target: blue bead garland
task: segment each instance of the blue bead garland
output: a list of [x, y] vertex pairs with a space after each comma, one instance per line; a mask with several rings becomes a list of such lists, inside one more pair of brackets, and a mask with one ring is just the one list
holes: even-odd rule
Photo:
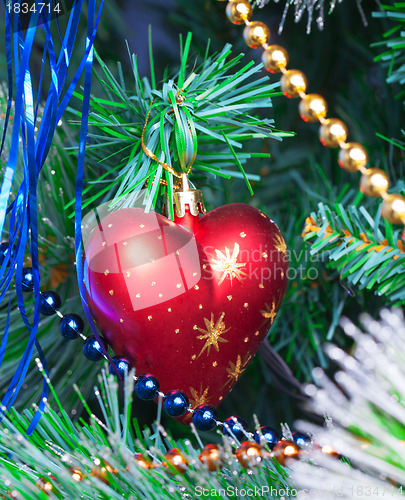
[[98, 361], [102, 359], [103, 358], [103, 354], [101, 346], [97, 339], [93, 336], [87, 338], [83, 346], [83, 353], [87, 359], [91, 360], [92, 361]]
[[[218, 426], [222, 426], [222, 431], [224, 435], [239, 442], [252, 438], [261, 445], [261, 436], [265, 439], [267, 445], [271, 450], [279, 441], [279, 434], [269, 426], [263, 426], [253, 434], [249, 432], [247, 422], [239, 416], [229, 416], [224, 422], [218, 421], [217, 410], [211, 405], [201, 405], [192, 410], [189, 404], [189, 400], [186, 394], [179, 390], [169, 391], [166, 395], [161, 392], [159, 380], [151, 374], [135, 375], [135, 393], [141, 400], [152, 400], [159, 396], [163, 401], [163, 408], [168, 415], [175, 418], [183, 416], [188, 412], [192, 414], [192, 422], [199, 431], [209, 431]], [[83, 353], [88, 360], [98, 361], [105, 357], [97, 340], [93, 335], [87, 338], [83, 335], [84, 325], [83, 319], [75, 313], [70, 313], [63, 315], [59, 311], [61, 304], [60, 296], [56, 292], [49, 291], [40, 293], [40, 310], [42, 314], [50, 316], [56, 314], [61, 318], [59, 329], [62, 336], [67, 339], [75, 339], [80, 336], [85, 341], [83, 345]], [[128, 361], [116, 355], [112, 360], [114, 367], [110, 365], [109, 370], [111, 374], [117, 375], [117, 370], [119, 375], [122, 379], [129, 373], [131, 366]], [[28, 267], [23, 269], [23, 291], [33, 291], [33, 280], [32, 269]], [[292, 434], [297, 445], [303, 447], [313, 442], [310, 435], [296, 432]], [[8, 243], [2, 243], [0, 247], [0, 265], [9, 250]], [[106, 340], [102, 339], [105, 348], [108, 348]]]
[[160, 384], [157, 378], [150, 374], [146, 374], [139, 376], [135, 386], [135, 392], [140, 399], [145, 400], [153, 400], [158, 396], [160, 388]]
[[297, 432], [295, 432], [291, 434], [296, 444], [301, 448], [311, 444], [312, 443], [312, 439], [310, 435], [305, 433]]
[[22, 288], [23, 292], [29, 292], [33, 291], [34, 287], [34, 277], [33, 272], [31, 267], [24, 267], [22, 271]]
[[40, 298], [40, 311], [43, 315], [50, 316], [56, 314], [57, 310], [61, 307], [61, 298], [57, 293], [52, 291], [42, 292]]
[[167, 414], [173, 417], [179, 417], [184, 415], [188, 411], [189, 401], [187, 395], [183, 392], [179, 390], [172, 390], [166, 394], [163, 404], [163, 408]]
[[114, 366], [110, 365], [109, 370], [110, 374], [115, 375], [117, 375], [117, 371], [120, 377], [123, 378], [128, 374], [131, 368], [130, 364], [124, 359], [120, 357], [116, 356], [116, 357], [112, 358], [112, 361]]
[[72, 313], [68, 313], [67, 315], [63, 316], [60, 322], [59, 326], [59, 330], [61, 334], [64, 338], [71, 339], [76, 339], [83, 332], [84, 328], [84, 323], [82, 319], [79, 315]]
[[242, 418], [235, 416], [227, 418], [224, 422], [223, 428], [222, 430], [223, 434], [232, 438], [236, 438], [239, 441], [243, 441], [245, 438], [248, 431], [248, 425], [246, 421]]
[[198, 430], [204, 431], [208, 431], [214, 429], [217, 424], [217, 418], [218, 418], [216, 409], [212, 406], [208, 405], [201, 405], [194, 409], [193, 418], [193, 422], [195, 426]]
[[266, 426], [262, 426], [261, 428], [254, 433], [254, 440], [259, 444], [261, 444], [261, 438], [262, 436], [265, 440], [267, 445], [270, 449], [273, 449], [280, 440], [280, 438], [277, 432], [277, 431], [270, 427]]
[[8, 258], [8, 261], [6, 265], [8, 268], [10, 264], [10, 256], [11, 258], [9, 244], [8, 242], [4, 242], [0, 244], [0, 265], [2, 265], [5, 259]]

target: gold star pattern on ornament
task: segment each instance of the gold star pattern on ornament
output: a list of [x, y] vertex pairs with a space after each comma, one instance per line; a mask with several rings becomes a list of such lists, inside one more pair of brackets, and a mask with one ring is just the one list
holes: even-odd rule
[[198, 391], [191, 387], [189, 388], [192, 398], [190, 401], [191, 408], [193, 409], [200, 405], [208, 403], [211, 399], [210, 395], [209, 397], [208, 395], [209, 387], [208, 385], [204, 391], [202, 389], [202, 382], [200, 385], [200, 390]]
[[281, 234], [278, 234], [273, 237], [273, 242], [278, 252], [282, 253], [286, 253], [287, 249], [286, 243]]
[[246, 266], [246, 263], [238, 263], [237, 259], [240, 249], [239, 245], [235, 242], [232, 256], [229, 249], [225, 246], [225, 254], [219, 250], [215, 248], [215, 252], [218, 258], [213, 260], [212, 259], [211, 267], [215, 270], [223, 273], [218, 284], [221, 285], [225, 278], [229, 276], [232, 287], [232, 282], [233, 278], [237, 279], [241, 282], [243, 276], [246, 276], [246, 273], [239, 269]]
[[253, 356], [249, 353], [247, 353], [242, 361], [241, 355], [238, 355], [235, 363], [230, 361], [227, 370], [228, 375], [228, 379], [223, 386], [224, 388], [228, 383], [232, 386], [237, 382], [243, 373]]
[[201, 340], [206, 340], [206, 341], [198, 357], [207, 349], [207, 355], [209, 355], [211, 346], [213, 346], [219, 352], [219, 342], [228, 342], [228, 340], [219, 337], [230, 330], [230, 328], [226, 329], [226, 326], [223, 320], [225, 313], [223, 312], [220, 316], [217, 322], [215, 322], [213, 313], [211, 313], [211, 320], [204, 318], [206, 330], [199, 328], [197, 329], [205, 335], [199, 335], [197, 338]]
[[275, 311], [276, 307], [274, 300], [273, 301], [271, 309], [270, 307], [266, 302], [265, 304], [266, 310], [260, 310], [260, 312], [265, 319], [270, 319], [271, 321], [271, 323], [272, 325], [277, 314], [276, 309]]

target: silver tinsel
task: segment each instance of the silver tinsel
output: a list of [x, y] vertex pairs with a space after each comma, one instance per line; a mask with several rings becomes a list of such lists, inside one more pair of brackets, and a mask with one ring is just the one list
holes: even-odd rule
[[[294, 18], [295, 22], [299, 22], [303, 17], [306, 12], [307, 14], [307, 33], [310, 33], [313, 21], [315, 19], [317, 25], [320, 30], [322, 30], [324, 26], [324, 21], [325, 11], [329, 13], [333, 12], [337, 4], [342, 2], [344, 0], [331, 0], [327, 1], [323, 0], [285, 0], [285, 6], [281, 22], [280, 21], [279, 33], [282, 32], [284, 25], [290, 6], [294, 8]], [[356, 0], [364, 25], [368, 24], [361, 5], [362, 0]], [[269, 0], [256, 0], [255, 5], [260, 8], [262, 8], [271, 1]], [[272, 0], [277, 4], [280, 0]]]
[[311, 397], [311, 407], [319, 416], [328, 416], [329, 424], [321, 427], [298, 421], [296, 428], [312, 434], [320, 449], [326, 445], [340, 454], [340, 458], [321, 453], [309, 455], [308, 462], [303, 461], [293, 464], [292, 480], [300, 497], [313, 498], [333, 498], [372, 497], [381, 496], [398, 498], [405, 493], [405, 321], [401, 309], [390, 311], [385, 309], [381, 313], [381, 320], [377, 321], [366, 315], [360, 318], [364, 332], [346, 319], [341, 323], [345, 333], [355, 341], [355, 349], [352, 356], [334, 345], [327, 346], [328, 356], [342, 368], [335, 376], [335, 383], [319, 368], [314, 373], [317, 385], [309, 385], [306, 390]]

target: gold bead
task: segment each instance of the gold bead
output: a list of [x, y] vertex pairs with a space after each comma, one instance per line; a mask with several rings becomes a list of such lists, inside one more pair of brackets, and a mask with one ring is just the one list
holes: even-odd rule
[[401, 195], [395, 194], [389, 194], [383, 202], [381, 211], [382, 215], [386, 220], [392, 224], [396, 224], [405, 223], [405, 197]]
[[69, 468], [69, 470], [73, 479], [78, 482], [83, 480], [84, 479], [84, 475], [82, 471], [79, 469], [75, 468], [71, 467], [73, 468]]
[[305, 92], [307, 85], [307, 79], [303, 72], [293, 69], [287, 71], [281, 78], [281, 87], [283, 92], [285, 96], [289, 98], [298, 97], [301, 92]]
[[213, 472], [222, 466], [222, 462], [223, 464], [221, 449], [215, 444], [207, 444], [201, 452], [199, 456], [200, 461], [205, 464], [209, 471]]
[[265, 69], [271, 73], [277, 73], [287, 66], [289, 60], [289, 56], [287, 51], [282, 47], [278, 45], [271, 45], [265, 49], [262, 55], [262, 61]]
[[326, 123], [322, 124], [320, 128], [320, 139], [323, 145], [332, 148], [338, 147], [341, 142], [345, 142], [348, 134], [348, 130], [345, 124], [342, 120], [334, 118], [326, 119]]
[[278, 462], [279, 463], [284, 466], [290, 459], [298, 459], [299, 457], [300, 450], [298, 446], [295, 442], [287, 440], [283, 440], [278, 443], [272, 450], [275, 457]]
[[[38, 488], [47, 495], [49, 495], [49, 491], [50, 492], [54, 491], [54, 487], [53, 485], [46, 476], [39, 478], [35, 483]], [[52, 476], [51, 477], [52, 479], [56, 479]]]
[[250, 468], [255, 465], [261, 462], [262, 458], [262, 447], [255, 442], [245, 441], [241, 445], [236, 451], [236, 456], [240, 464], [245, 468]]
[[263, 22], [254, 21], [245, 27], [243, 34], [245, 41], [249, 47], [254, 48], [258, 48], [267, 43], [270, 37], [270, 32], [268, 27]]
[[182, 474], [186, 472], [188, 465], [188, 461], [177, 448], [173, 448], [166, 453], [165, 456], [167, 462], [163, 464], [167, 467], [169, 463], [178, 473]]
[[366, 167], [368, 160], [368, 155], [366, 150], [360, 143], [350, 142], [352, 143], [347, 143], [345, 148], [342, 148], [339, 152], [339, 157], [338, 162], [341, 168], [351, 172], [354, 172], [361, 169]]
[[233, 23], [238, 25], [242, 24], [250, 19], [253, 13], [252, 6], [248, 0], [232, 0], [228, 2], [226, 9], [226, 14], [229, 20]]
[[151, 462], [142, 454], [140, 453], [136, 453], [135, 455], [134, 453], [134, 458], [138, 466], [145, 469], [150, 469], [152, 466]]
[[107, 469], [104, 467], [101, 468], [97, 467], [93, 467], [90, 472], [90, 476], [98, 478], [102, 483], [109, 485], [108, 474]]
[[301, 118], [306, 122], [312, 123], [317, 121], [321, 118], [325, 118], [327, 113], [327, 104], [325, 100], [321, 95], [317, 94], [308, 94], [301, 101], [299, 105], [299, 110]]
[[377, 197], [381, 195], [388, 190], [389, 186], [389, 180], [387, 174], [383, 170], [376, 168], [371, 168], [365, 171], [361, 177], [360, 184], [360, 191], [364, 194], [371, 197]]

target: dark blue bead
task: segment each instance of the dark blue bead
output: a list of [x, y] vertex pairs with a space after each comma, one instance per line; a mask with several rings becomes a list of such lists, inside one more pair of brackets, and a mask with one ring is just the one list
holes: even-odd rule
[[200, 405], [194, 410], [193, 417], [193, 422], [195, 426], [198, 430], [204, 431], [208, 431], [213, 429], [216, 425], [217, 417], [217, 412], [215, 408], [209, 405]]
[[115, 375], [117, 375], [117, 371], [121, 378], [124, 378], [129, 372], [131, 368], [130, 364], [126, 360], [122, 358], [117, 356], [117, 357], [112, 358], [112, 361], [114, 366], [110, 365], [109, 370], [110, 374]]
[[61, 298], [57, 293], [52, 291], [42, 292], [40, 298], [40, 312], [44, 315], [50, 316], [56, 313], [56, 312], [61, 306]]
[[187, 396], [184, 392], [177, 390], [172, 390], [166, 394], [163, 404], [164, 409], [167, 414], [173, 417], [180, 417], [186, 413], [189, 405], [189, 401]]
[[160, 389], [160, 384], [157, 378], [149, 374], [140, 375], [136, 383], [135, 387], [135, 391], [138, 397], [143, 400], [152, 400], [156, 398]]
[[79, 335], [79, 333], [82, 333], [84, 328], [84, 323], [81, 317], [73, 313], [69, 313], [62, 318], [59, 325], [59, 330], [62, 336], [68, 339], [76, 339]]
[[239, 441], [243, 441], [247, 439], [244, 431], [247, 432], [248, 428], [247, 422], [243, 419], [239, 417], [233, 416], [227, 418], [224, 422], [223, 431], [222, 429], [223, 434], [232, 438], [235, 437]]
[[29, 292], [33, 291], [34, 285], [34, 276], [31, 267], [24, 267], [22, 271], [22, 290], [25, 292]]
[[304, 447], [307, 445], [311, 444], [312, 440], [311, 441], [311, 437], [309, 434], [297, 432], [294, 432], [292, 435], [295, 442], [299, 447]]
[[8, 255], [9, 259], [6, 265], [8, 267], [10, 264], [10, 256], [11, 258], [9, 244], [8, 242], [5, 242], [0, 244], [0, 266]]
[[102, 359], [103, 357], [102, 349], [100, 344], [94, 336], [92, 336], [87, 338], [83, 346], [83, 353], [87, 359], [91, 360], [92, 361], [98, 361]]
[[280, 439], [278, 434], [277, 431], [272, 428], [267, 426], [264, 426], [260, 428], [260, 432], [258, 431], [254, 432], [254, 437], [255, 441], [259, 444], [261, 443], [261, 436], [263, 436], [267, 443], [267, 446], [271, 449], [278, 443]]

